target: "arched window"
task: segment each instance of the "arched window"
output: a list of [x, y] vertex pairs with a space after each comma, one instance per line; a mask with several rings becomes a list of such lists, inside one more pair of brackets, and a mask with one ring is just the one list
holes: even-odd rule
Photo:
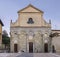
[[29, 24], [33, 24], [34, 22], [32, 18], [29, 18], [27, 22]]

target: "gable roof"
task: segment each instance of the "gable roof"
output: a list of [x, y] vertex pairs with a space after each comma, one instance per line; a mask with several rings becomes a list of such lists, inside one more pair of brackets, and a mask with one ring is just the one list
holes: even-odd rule
[[0, 23], [3, 27], [4, 25], [1, 20], [0, 18]]
[[40, 10], [32, 5], [30, 3], [28, 6], [18, 11], [18, 13], [29, 7], [31, 7], [43, 13], [45, 13], [41, 10]]

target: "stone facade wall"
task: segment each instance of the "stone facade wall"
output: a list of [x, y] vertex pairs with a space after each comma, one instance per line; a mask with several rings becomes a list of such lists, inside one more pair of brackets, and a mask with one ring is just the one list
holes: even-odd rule
[[58, 37], [53, 37], [52, 42], [52, 47], [54, 44], [55, 49], [57, 53], [60, 53], [60, 36], [56, 36]]
[[52, 30], [53, 35], [55, 32], [56, 34], [52, 39], [52, 46], [54, 46], [55, 51], [58, 53], [60, 53], [60, 30]]
[[[50, 44], [49, 38], [50, 40], [49, 36], [51, 32], [51, 29], [49, 28], [11, 28], [11, 45], [10, 43], [11, 47], [11, 52], [14, 52], [14, 45], [15, 43], [18, 44], [18, 52], [23, 50], [25, 52], [29, 52], [29, 42], [33, 42], [33, 52], [38, 52], [36, 51], [40, 52], [44, 52], [44, 43], [47, 43], [45, 41], [46, 39], [49, 47], [49, 48], [48, 48], [50, 52], [50, 48], [49, 42]], [[30, 36], [31, 39], [29, 39]], [[43, 36], [42, 37], [42, 35], [43, 35]]]
[[[20, 24], [20, 26], [39, 26], [43, 25], [42, 22], [43, 24], [42, 19], [41, 13], [20, 13], [20, 17], [19, 15], [20, 18], [18, 19]], [[32, 24], [32, 25], [27, 23], [29, 18], [32, 18], [34, 22], [34, 24]], [[21, 21], [19, 20], [22, 19]], [[40, 22], [40, 20], [41, 20], [41, 21]]]

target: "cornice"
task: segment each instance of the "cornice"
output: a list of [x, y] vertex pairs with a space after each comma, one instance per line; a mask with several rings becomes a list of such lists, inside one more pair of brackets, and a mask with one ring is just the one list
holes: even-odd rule
[[52, 28], [49, 26], [12, 26], [14, 27], [11, 26], [10, 28]]

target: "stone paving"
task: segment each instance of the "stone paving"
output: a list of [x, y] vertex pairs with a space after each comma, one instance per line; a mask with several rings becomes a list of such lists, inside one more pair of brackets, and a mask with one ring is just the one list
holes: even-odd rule
[[60, 57], [60, 56], [55, 54], [49, 53], [24, 53], [15, 57]]
[[60, 57], [60, 55], [59, 55], [52, 53], [0, 53], [0, 57]]

